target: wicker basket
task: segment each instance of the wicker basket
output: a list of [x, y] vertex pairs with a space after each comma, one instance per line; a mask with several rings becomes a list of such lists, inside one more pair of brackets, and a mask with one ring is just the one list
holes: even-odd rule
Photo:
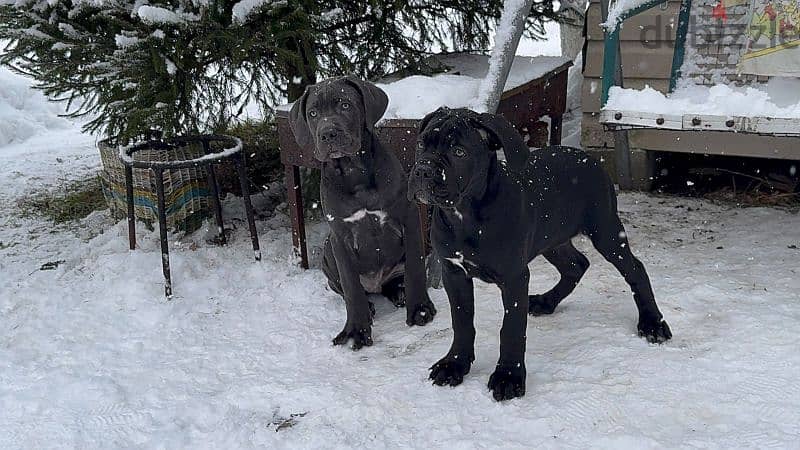
[[[191, 232], [199, 228], [205, 218], [210, 217], [210, 194], [207, 182], [207, 171], [201, 168], [166, 169], [163, 174], [164, 179], [167, 227], [174, 231]], [[105, 140], [98, 143], [103, 169], [101, 175], [104, 196], [113, 216], [119, 219], [126, 217], [127, 209], [124, 165], [120, 159], [118, 147], [110, 145]], [[146, 223], [151, 229], [153, 223], [157, 223], [157, 201], [154, 176], [152, 170], [133, 168], [134, 208], [136, 218]], [[202, 156], [204, 152], [202, 147], [197, 145], [188, 145], [165, 150], [143, 150], [135, 154], [135, 159], [143, 159], [151, 161], [170, 161], [191, 159]]]

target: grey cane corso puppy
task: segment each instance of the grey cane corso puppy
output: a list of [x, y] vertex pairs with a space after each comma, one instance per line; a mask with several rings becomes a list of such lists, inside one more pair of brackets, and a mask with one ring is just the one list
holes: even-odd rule
[[405, 303], [408, 325], [423, 325], [433, 320], [436, 310], [427, 293], [420, 221], [415, 204], [407, 198], [407, 177], [397, 157], [383, 146], [375, 136], [374, 127], [387, 108], [388, 96], [375, 85], [350, 76], [327, 80], [309, 87], [293, 106], [290, 115], [290, 124], [298, 144], [304, 147], [313, 147], [315, 157], [321, 164], [321, 199], [323, 210], [330, 224], [330, 234], [324, 243], [323, 268], [331, 288], [343, 297], [346, 303], [347, 319], [343, 330], [332, 341], [337, 346], [353, 340], [353, 350], [372, 345], [371, 325], [374, 311], [367, 298], [370, 293], [385, 294], [397, 307]]
[[[616, 197], [612, 182], [597, 162], [581, 150], [562, 146], [544, 148], [531, 153], [513, 126], [500, 116], [441, 108], [426, 117], [421, 123], [417, 159], [409, 180], [409, 196], [436, 206], [432, 227], [432, 244], [443, 260], [443, 282], [450, 301], [454, 339], [449, 353], [431, 368], [430, 377], [436, 385], [458, 385], [469, 371], [474, 358], [474, 309], [473, 278], [496, 284], [500, 287], [505, 312], [500, 337], [500, 359], [488, 383], [495, 399], [504, 400], [524, 395], [526, 378], [525, 359], [527, 315], [551, 314], [559, 303], [573, 290], [589, 265], [589, 260], [571, 244], [571, 238], [580, 233], [587, 235], [600, 253], [617, 268], [631, 287], [639, 313], [638, 332], [650, 342], [663, 342], [671, 338], [671, 332], [656, 304], [648, 276], [642, 263], [632, 254], [618, 215]], [[529, 262], [541, 254], [560, 271], [561, 279], [548, 293], [529, 296]], [[501, 148], [508, 161], [499, 162], [495, 152]]]

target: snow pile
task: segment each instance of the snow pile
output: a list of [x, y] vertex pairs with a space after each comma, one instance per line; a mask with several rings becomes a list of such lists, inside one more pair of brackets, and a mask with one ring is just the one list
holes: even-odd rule
[[50, 102], [38, 91], [31, 89], [32, 80], [16, 74], [4, 67], [0, 67], [0, 147], [13, 143], [22, 142], [32, 137], [54, 129], [65, 129], [72, 126], [71, 122], [56, 115], [63, 112], [63, 105], [56, 103]]
[[[700, 201], [625, 193], [619, 196], [620, 212], [635, 253], [647, 267], [659, 305], [676, 336], [663, 346], [650, 345], [636, 336], [636, 311], [630, 290], [616, 270], [582, 237], [574, 242], [592, 263], [582, 281], [552, 316], [528, 319], [527, 396], [502, 404], [495, 403], [485, 384], [497, 361], [502, 308], [497, 287], [475, 281], [476, 360], [462, 386], [450, 389], [430, 385], [427, 368], [447, 352], [452, 338], [451, 317], [444, 291], [429, 291], [440, 314], [426, 327], [406, 327], [404, 313], [376, 295], [375, 346], [356, 352], [329, 344], [345, 319], [345, 303], [328, 289], [319, 265], [326, 223], [307, 223], [312, 270], [300, 271], [293, 258], [289, 217], [284, 212], [257, 221], [264, 259], [254, 263], [241, 200], [229, 197], [223, 204], [229, 245], [210, 245], [201, 231], [189, 237], [170, 236], [172, 272], [176, 296], [170, 301], [164, 300], [158, 232], [137, 227], [137, 250], [128, 250], [126, 225], [99, 212], [67, 228], [44, 219], [19, 217], [15, 204], [30, 188], [55, 187], [67, 180], [95, 175], [100, 160], [92, 139], [71, 128], [4, 147], [0, 158], [0, 448], [464, 448], [793, 448], [800, 432], [800, 355], [797, 351], [800, 280], [796, 273], [800, 235], [796, 214], [770, 208], [733, 208]], [[543, 293], [559, 280], [557, 272], [540, 257], [531, 264], [530, 292]], [[257, 209], [265, 200], [261, 194], [252, 196]]]
[[739, 87], [722, 84], [708, 86], [685, 83], [668, 96], [648, 86], [641, 90], [612, 87], [609, 93], [609, 100], [604, 109], [611, 110], [634, 111], [658, 114], [681, 116], [687, 114], [728, 116], [789, 118], [800, 118], [800, 79], [774, 78], [765, 84]]
[[427, 114], [442, 106], [453, 108], [468, 107], [477, 94], [480, 80], [468, 76], [452, 75], [438, 75], [433, 77], [421, 76], [413, 76], [388, 84], [378, 84], [378, 86], [386, 92], [389, 98], [389, 103], [383, 119], [421, 119]]
[[[433, 76], [413, 76], [389, 83], [376, 84], [389, 95], [389, 105], [382, 119], [420, 119], [441, 106], [477, 109], [481, 105], [479, 92], [482, 81], [489, 69], [489, 64], [486, 56], [476, 55], [454, 55], [442, 57], [440, 61], [449, 66], [458, 66], [460, 73], [469, 73], [469, 75], [442, 74]], [[539, 57], [528, 57], [516, 56], [503, 91], [508, 91], [543, 75], [568, 61], [566, 58], [545, 56]]]
[[[502, 306], [497, 287], [475, 281], [476, 361], [461, 387], [432, 387], [427, 368], [446, 353], [452, 338], [451, 317], [444, 291], [430, 291], [439, 315], [426, 327], [406, 327], [404, 313], [376, 295], [375, 346], [356, 352], [329, 344], [345, 318], [345, 303], [327, 288], [318, 256], [326, 224], [307, 224], [313, 270], [298, 270], [291, 255], [290, 219], [282, 213], [257, 223], [265, 259], [254, 263], [240, 199], [225, 201], [226, 224], [233, 229], [227, 246], [208, 245], [202, 232], [188, 238], [170, 237], [174, 300], [163, 298], [158, 233], [138, 227], [139, 249], [128, 251], [124, 221], [114, 224], [102, 212], [89, 217], [72, 230], [56, 229], [49, 222], [15, 218], [6, 201], [0, 209], [0, 381], [0, 448], [423, 448], [679, 448], [791, 448], [800, 429], [800, 391], [796, 325], [800, 317], [800, 281], [795, 273], [800, 237], [796, 215], [764, 208], [730, 209], [699, 201], [621, 194], [620, 207], [634, 251], [648, 268], [657, 299], [676, 336], [663, 346], [650, 345], [636, 336], [636, 311], [630, 290], [616, 270], [594, 251], [586, 238], [575, 241], [593, 264], [573, 294], [551, 316], [528, 319], [527, 396], [504, 404], [495, 403], [485, 384], [497, 361]], [[558, 282], [558, 274], [540, 258], [532, 264], [531, 292], [542, 293]], [[0, 151], [0, 183], [12, 162]], [[29, 163], [18, 179], [25, 182], [40, 169]], [[53, 270], [38, 270], [44, 263], [60, 261]], [[62, 168], [71, 169], [78, 159], [66, 158]]]

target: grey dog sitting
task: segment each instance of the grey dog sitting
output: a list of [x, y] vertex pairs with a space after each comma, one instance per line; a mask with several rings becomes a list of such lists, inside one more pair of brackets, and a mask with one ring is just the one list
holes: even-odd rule
[[[474, 358], [474, 308], [473, 277], [499, 286], [505, 311], [500, 336], [500, 358], [488, 384], [496, 400], [504, 400], [524, 395], [526, 378], [525, 357], [527, 315], [550, 314], [575, 287], [589, 266], [589, 260], [571, 244], [571, 238], [580, 233], [588, 235], [594, 246], [623, 276], [630, 286], [639, 312], [638, 332], [650, 342], [664, 342], [673, 336], [656, 304], [645, 267], [631, 252], [623, 226], [618, 216], [616, 196], [612, 182], [598, 163], [581, 150], [567, 147], [547, 147], [531, 153], [513, 126], [501, 116], [441, 108], [422, 120], [416, 162], [409, 180], [409, 196], [436, 206], [432, 226], [432, 245], [443, 261], [443, 281], [450, 303], [454, 336], [450, 352], [432, 367], [430, 377], [436, 385], [458, 385], [469, 371]], [[542, 254], [560, 273], [561, 279], [548, 293], [528, 296], [529, 261]], [[504, 149], [507, 163], [499, 162], [496, 152]]]
[[324, 246], [323, 269], [331, 288], [343, 297], [346, 304], [347, 318], [344, 328], [332, 341], [337, 346], [353, 339], [353, 350], [373, 344], [371, 329], [373, 310], [367, 298], [368, 293], [384, 293], [397, 307], [405, 303], [408, 325], [425, 325], [433, 319], [436, 310], [427, 293], [420, 221], [415, 204], [407, 198], [407, 177], [398, 158], [381, 144], [375, 136], [374, 126], [388, 107], [388, 96], [376, 86], [353, 76], [329, 79], [309, 87], [290, 111], [290, 124], [298, 144], [304, 147], [313, 147], [315, 157], [321, 164], [321, 202], [331, 230]]

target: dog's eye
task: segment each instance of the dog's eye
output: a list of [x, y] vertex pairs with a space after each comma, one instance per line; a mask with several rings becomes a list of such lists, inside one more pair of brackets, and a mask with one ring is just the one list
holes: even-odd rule
[[315, 110], [312, 110], [308, 111], [308, 116], [311, 117], [315, 117], [317, 116], [317, 112]]
[[341, 105], [342, 109], [349, 109], [351, 105], [347, 102], [342, 102]]
[[465, 150], [461, 147], [459, 146], [455, 146], [457, 147], [453, 147], [452, 152], [453, 150], [454, 155], [460, 158], [465, 156], [466, 154]]
[[417, 149], [422, 150], [424, 149], [424, 143], [422, 141], [418, 141], [417, 144]]

